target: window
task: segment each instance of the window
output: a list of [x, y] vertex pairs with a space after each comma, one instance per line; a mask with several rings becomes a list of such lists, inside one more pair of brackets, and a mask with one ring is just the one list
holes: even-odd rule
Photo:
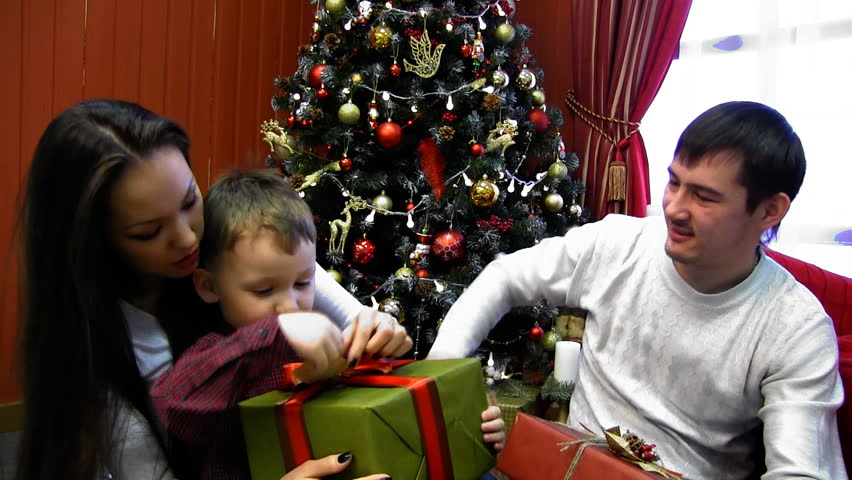
[[771, 247], [839, 274], [852, 276], [852, 249], [846, 231], [852, 229], [852, 104], [852, 2], [845, 0], [694, 0], [681, 40], [679, 58], [674, 61], [659, 93], [641, 125], [649, 156], [652, 205], [660, 205], [667, 177], [666, 171], [679, 134], [692, 119], [711, 106], [730, 100], [753, 100], [772, 106], [785, 116], [802, 139], [808, 164], [804, 184], [779, 232], [779, 239]]

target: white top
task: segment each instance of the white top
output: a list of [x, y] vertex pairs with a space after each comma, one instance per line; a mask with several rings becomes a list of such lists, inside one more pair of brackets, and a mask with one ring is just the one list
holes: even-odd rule
[[[119, 444], [107, 467], [115, 480], [145, 480], [149, 479], [168, 480], [175, 478], [169, 470], [165, 456], [156, 440], [150, 425], [139, 412], [125, 404], [118, 416], [113, 436]], [[126, 320], [140, 373], [150, 387], [159, 376], [173, 366], [173, 360], [168, 339], [156, 317], [122, 300], [121, 307]], [[318, 264], [315, 279], [316, 291], [315, 310], [325, 313], [342, 327], [349, 324], [364, 306], [341, 286]]]
[[486, 268], [448, 312], [429, 356], [454, 357], [470, 355], [489, 331], [512, 306], [533, 304], [543, 297], [555, 305], [577, 306], [588, 311], [578, 380], [570, 408], [569, 424], [598, 430], [618, 425], [655, 444], [666, 466], [695, 479], [743, 479], [753, 470], [748, 458], [758, 440], [754, 431], [763, 421], [767, 471], [763, 479], [802, 478], [846, 480], [836, 424], [836, 410], [844, 400], [838, 372], [838, 346], [832, 323], [815, 297], [779, 265], [764, 255], [749, 277], [726, 292], [708, 295], [696, 292], [678, 274], [664, 251], [665, 225], [661, 217], [639, 219], [612, 214], [601, 221], [571, 230], [565, 236], [543, 240], [539, 245], [501, 257]]

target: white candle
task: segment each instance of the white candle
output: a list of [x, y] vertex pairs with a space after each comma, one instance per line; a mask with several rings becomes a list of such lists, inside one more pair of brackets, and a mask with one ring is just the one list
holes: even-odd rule
[[556, 343], [554, 366], [554, 378], [560, 382], [575, 383], [577, 378], [580, 352], [581, 347], [580, 343], [572, 341], [560, 341]]

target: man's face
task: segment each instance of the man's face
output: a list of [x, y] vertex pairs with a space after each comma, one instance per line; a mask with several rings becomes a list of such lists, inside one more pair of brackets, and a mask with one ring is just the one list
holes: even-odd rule
[[312, 310], [314, 301], [315, 246], [314, 242], [300, 241], [291, 255], [284, 251], [276, 240], [276, 233], [264, 229], [256, 234], [242, 235], [232, 249], [223, 253], [212, 274], [212, 287], [218, 297], [223, 314], [227, 322], [237, 328], [250, 324], [273, 315]]
[[755, 248], [762, 232], [758, 210], [750, 214], [746, 208], [747, 189], [737, 180], [742, 161], [731, 153], [723, 152], [705, 156], [693, 167], [688, 167], [675, 158], [669, 168], [670, 178], [666, 188], [663, 200], [664, 215], [668, 229], [665, 250], [677, 266], [720, 268], [736, 268], [740, 263], [753, 261]]

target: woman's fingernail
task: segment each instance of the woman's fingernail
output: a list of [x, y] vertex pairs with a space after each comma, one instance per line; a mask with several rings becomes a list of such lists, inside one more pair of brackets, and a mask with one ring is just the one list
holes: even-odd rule
[[344, 463], [348, 461], [352, 458], [352, 453], [347, 451], [339, 455], [337, 460], [340, 464]]
[[350, 367], [348, 368], [352, 368], [357, 364], [358, 360], [357, 358], [352, 358], [349, 362], [348, 366]]

